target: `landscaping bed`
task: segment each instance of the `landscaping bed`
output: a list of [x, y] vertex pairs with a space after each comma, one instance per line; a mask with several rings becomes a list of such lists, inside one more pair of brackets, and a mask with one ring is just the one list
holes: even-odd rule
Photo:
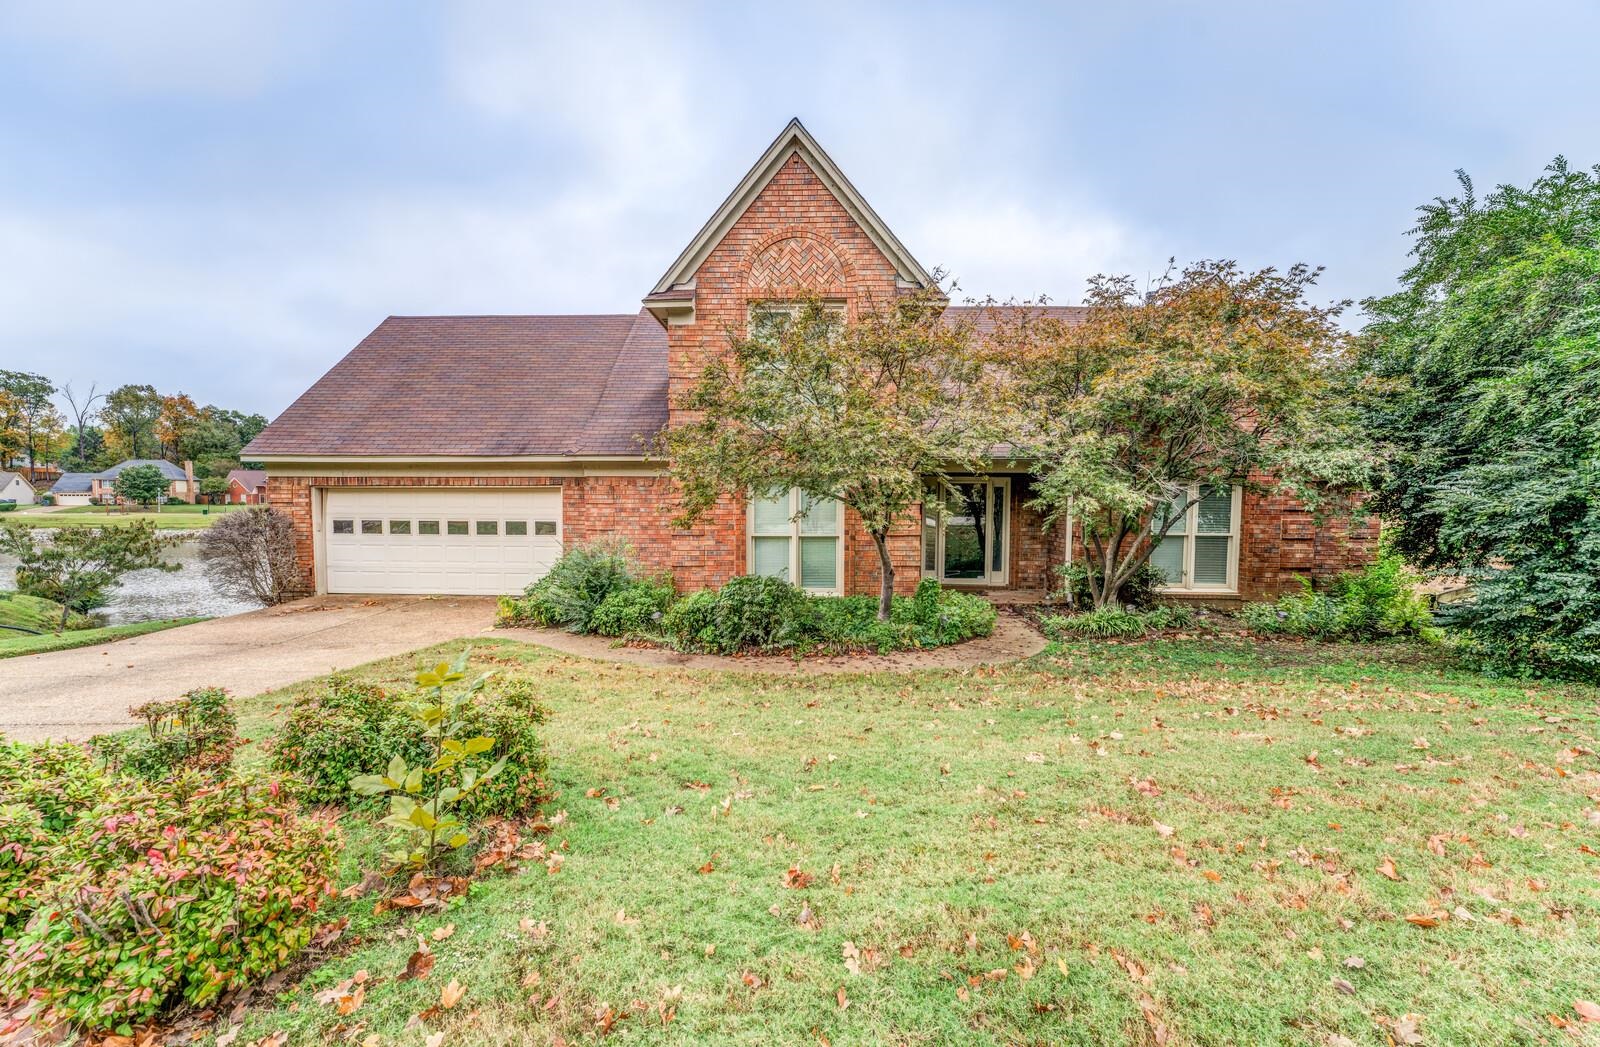
[[646, 576], [623, 546], [603, 545], [571, 548], [546, 575], [518, 597], [502, 597], [496, 623], [503, 626], [534, 625], [670, 647], [680, 651], [718, 654], [887, 652], [933, 648], [992, 634], [996, 620], [996, 608], [982, 597], [941, 588], [935, 580], [923, 579], [913, 597], [893, 597], [888, 621], [878, 620], [878, 599], [865, 596], [814, 596], [777, 578], [737, 577], [718, 589], [678, 595], [669, 580]]

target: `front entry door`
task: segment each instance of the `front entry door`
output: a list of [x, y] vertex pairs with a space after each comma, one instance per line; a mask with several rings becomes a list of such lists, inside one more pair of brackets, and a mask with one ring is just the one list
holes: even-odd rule
[[1007, 581], [1007, 551], [1006, 533], [1009, 516], [1009, 480], [969, 479], [955, 479], [940, 492], [930, 492], [924, 515], [924, 573], [951, 584], [1004, 585]]

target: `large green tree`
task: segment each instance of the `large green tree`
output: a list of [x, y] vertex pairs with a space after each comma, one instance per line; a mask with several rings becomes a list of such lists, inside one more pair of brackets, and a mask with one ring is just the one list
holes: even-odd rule
[[1319, 272], [1304, 266], [1246, 272], [1230, 261], [1207, 261], [1167, 275], [1146, 291], [1129, 276], [1097, 276], [1090, 281], [1084, 316], [1068, 319], [1030, 308], [997, 310], [991, 364], [1012, 376], [1007, 388], [1015, 424], [1013, 439], [1036, 464], [1036, 506], [1051, 520], [1070, 518], [1090, 554], [1089, 585], [1096, 608], [1112, 603], [1210, 486], [1287, 487], [1321, 507], [1332, 488], [1360, 483], [1366, 468], [1328, 391], [1344, 356], [1345, 337], [1337, 322], [1343, 304], [1315, 305], [1307, 299]]
[[120, 470], [113, 483], [114, 491], [119, 498], [127, 502], [148, 506], [157, 502], [167, 493], [169, 482], [159, 467], [154, 465], [137, 465]]
[[820, 298], [753, 308], [750, 329], [731, 333], [729, 353], [712, 361], [678, 406], [693, 418], [666, 431], [664, 450], [683, 497], [681, 523], [690, 524], [726, 496], [797, 487], [811, 496], [834, 499], [857, 513], [879, 556], [881, 620], [889, 617], [896, 573], [887, 541], [891, 528], [923, 500], [925, 481], [982, 468], [984, 450], [995, 435], [993, 401], [981, 393], [985, 379], [968, 324], [944, 322], [945, 295], [936, 288], [870, 307], [850, 320]]
[[0, 370], [0, 442], [5, 444], [4, 458], [25, 457], [30, 468], [56, 446], [62, 425], [61, 418], [52, 401], [56, 388], [45, 376], [20, 371]]
[[152, 385], [129, 385], [120, 386], [106, 395], [100, 413], [102, 424], [108, 440], [118, 452], [129, 458], [143, 458], [151, 456], [157, 450], [157, 426], [161, 413], [163, 400]]
[[1401, 522], [1396, 548], [1421, 567], [1467, 575], [1472, 586], [1469, 600], [1445, 607], [1445, 616], [1490, 665], [1511, 672], [1536, 672], [1600, 679], [1600, 286], [1600, 170], [1573, 170], [1560, 158], [1528, 187], [1502, 186], [1481, 200], [1463, 173], [1460, 195], [1423, 205], [1415, 230], [1414, 261], [1394, 294], [1364, 302], [1371, 319], [1362, 336], [1358, 396], [1362, 420], [1383, 453], [1373, 503], [1386, 516]]

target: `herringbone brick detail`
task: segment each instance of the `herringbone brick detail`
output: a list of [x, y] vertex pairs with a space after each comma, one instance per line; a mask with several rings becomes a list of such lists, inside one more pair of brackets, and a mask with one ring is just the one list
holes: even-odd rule
[[805, 291], [828, 290], [848, 286], [845, 266], [834, 249], [828, 244], [813, 237], [796, 235], [781, 239], [762, 250], [751, 262], [747, 285], [752, 295], [773, 297]]

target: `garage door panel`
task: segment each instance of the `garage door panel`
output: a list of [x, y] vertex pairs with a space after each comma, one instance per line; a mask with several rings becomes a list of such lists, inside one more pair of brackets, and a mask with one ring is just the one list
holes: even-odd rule
[[[518, 591], [547, 572], [561, 553], [560, 488], [521, 490], [327, 490], [324, 502], [324, 541], [327, 591], [338, 593], [423, 593], [491, 595]], [[508, 520], [524, 526], [507, 527]]]

